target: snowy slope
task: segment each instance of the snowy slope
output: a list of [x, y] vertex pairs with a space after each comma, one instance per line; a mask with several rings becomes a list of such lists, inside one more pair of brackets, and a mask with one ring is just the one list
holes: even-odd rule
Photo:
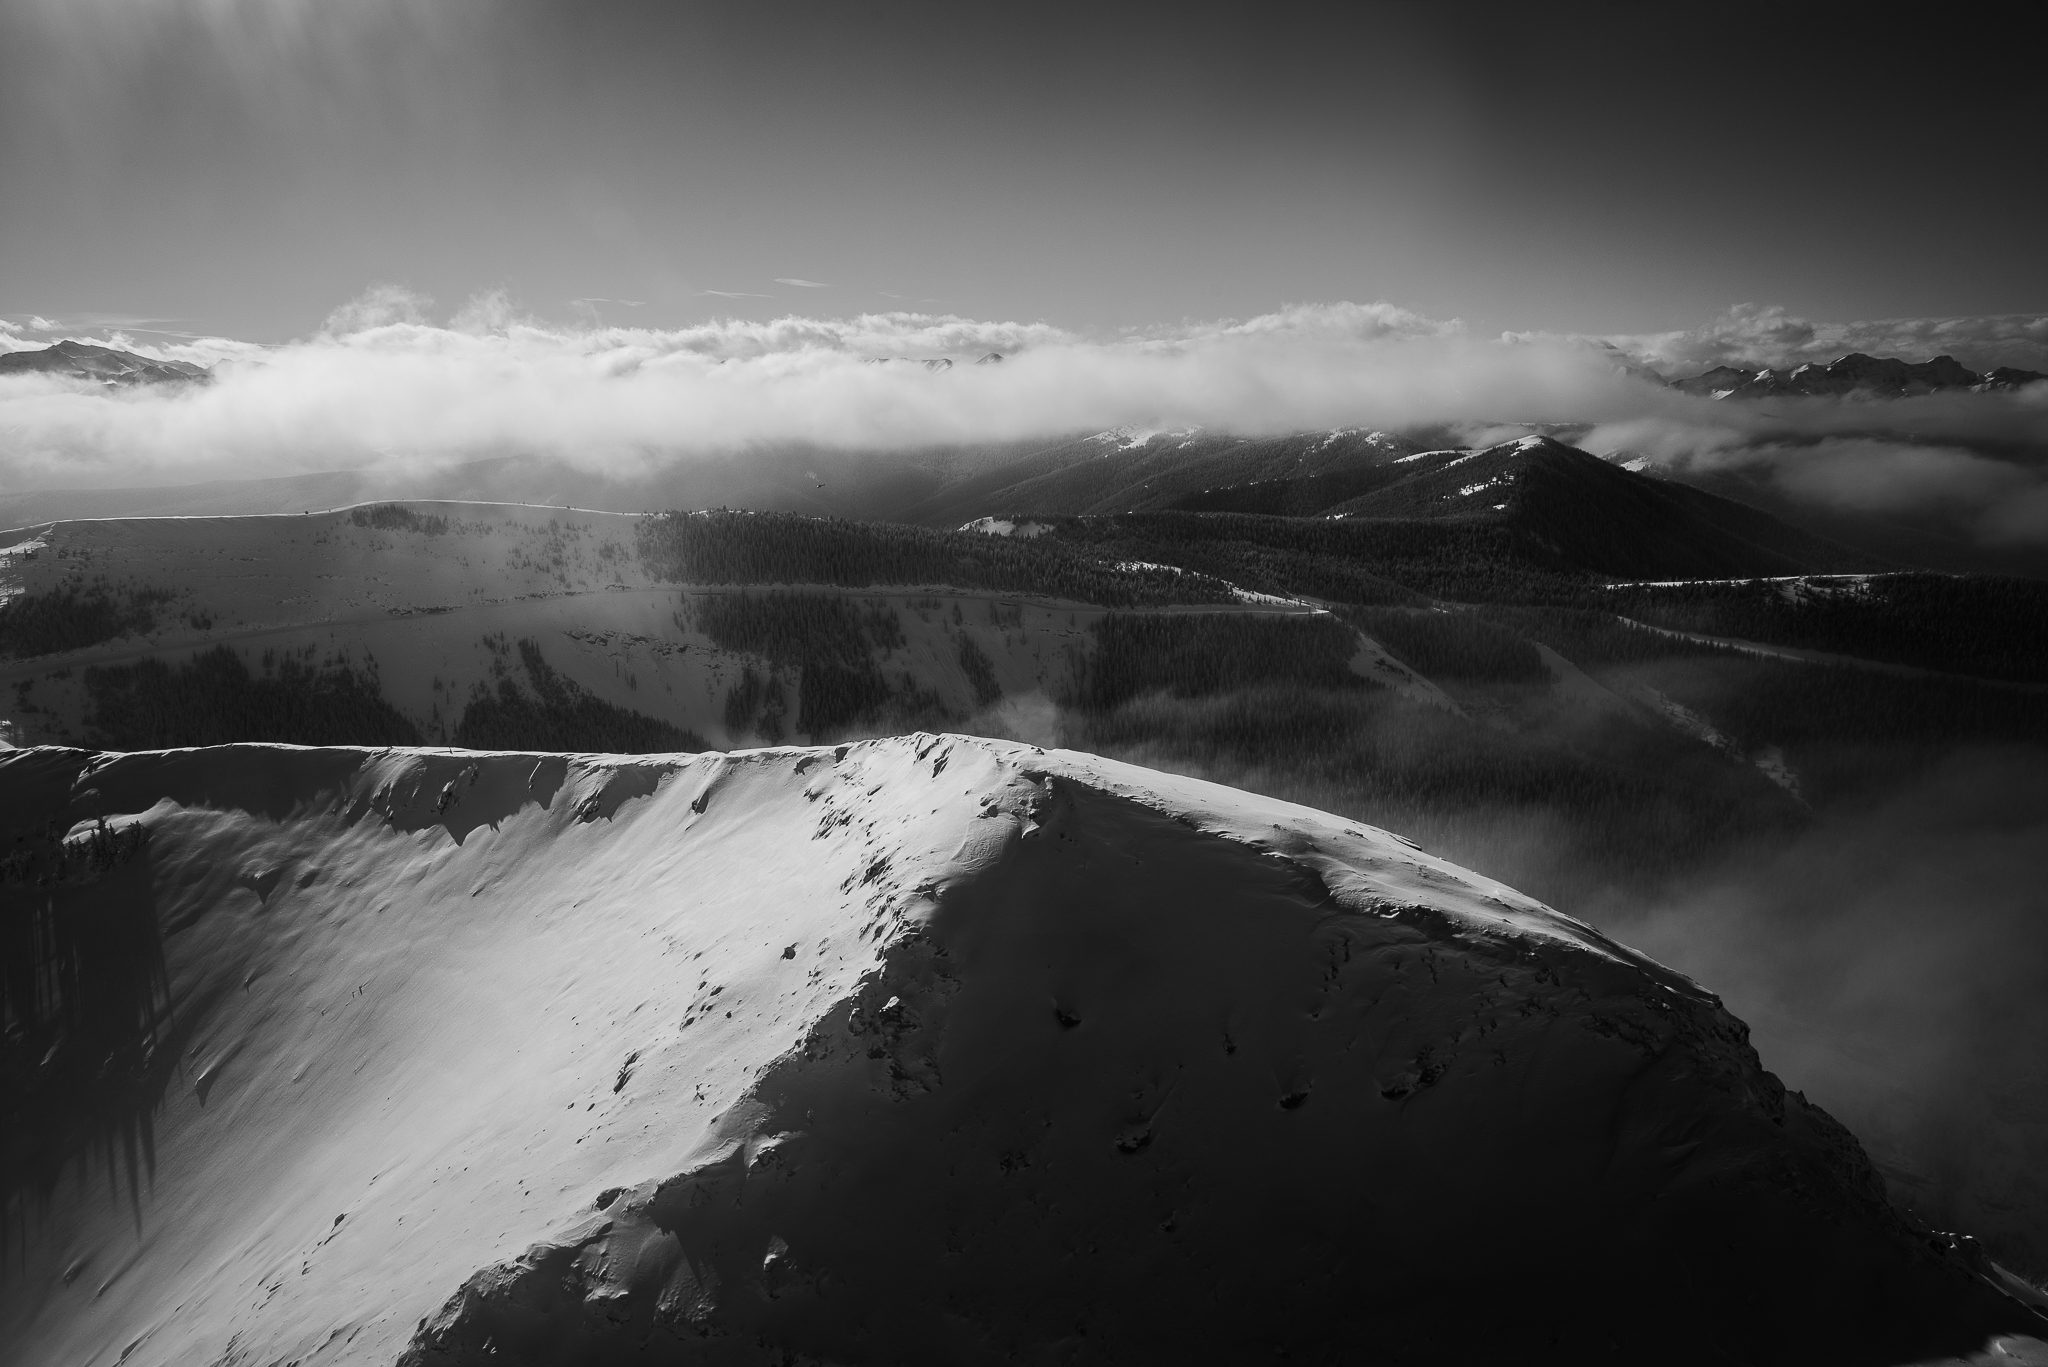
[[[10, 658], [0, 630], [0, 742], [117, 745], [183, 744], [251, 735], [165, 731], [125, 735], [97, 720], [108, 707], [92, 671], [151, 665], [189, 672], [228, 650], [251, 678], [266, 678], [286, 664], [329, 676], [348, 669], [406, 730], [254, 733], [275, 738], [368, 742], [457, 740], [466, 707], [507, 679], [533, 688], [521, 645], [528, 642], [551, 673], [593, 700], [727, 747], [793, 737], [803, 709], [799, 669], [781, 667], [790, 725], [781, 732], [732, 723], [727, 705], [747, 669], [766, 676], [770, 661], [723, 647], [702, 626], [710, 598], [769, 591], [765, 585], [681, 584], [659, 580], [635, 549], [639, 516], [508, 505], [421, 502], [286, 516], [82, 520], [0, 531], [0, 607], [11, 601], [145, 603], [147, 628], [128, 626], [71, 648], [37, 644]], [[801, 591], [893, 620], [890, 644], [874, 651], [876, 669], [905, 704], [886, 730], [963, 721], [985, 708], [990, 682], [1008, 697], [1063, 694], [1093, 647], [1091, 628], [1108, 610], [1043, 594], [997, 593], [918, 584], [856, 589], [805, 583]], [[1240, 592], [1228, 611], [1306, 615], [1309, 604]], [[628, 742], [583, 737], [482, 742], [628, 748]], [[960, 663], [969, 654], [989, 664], [979, 688]], [[803, 737], [835, 739], [851, 727]]]
[[[1361, 1344], [1427, 1361], [1901, 1361], [1962, 1353], [2030, 1323], [1962, 1254], [1901, 1224], [1851, 1136], [1760, 1069], [1743, 1027], [1700, 987], [1506, 888], [1329, 815], [1090, 756], [924, 734], [827, 749], [637, 758], [243, 747], [116, 756], [34, 749], [0, 755], [0, 807], [13, 848], [54, 815], [72, 835], [70, 863], [10, 863], [6, 915], [101, 928], [71, 983], [105, 1020], [138, 1019], [158, 955], [171, 1006], [147, 1040], [107, 1040], [131, 1080], [49, 1055], [11, 1119], [0, 1337], [18, 1364], [523, 1361], [898, 1362], [1360, 1359]], [[140, 848], [84, 859], [96, 818], [149, 830]]]

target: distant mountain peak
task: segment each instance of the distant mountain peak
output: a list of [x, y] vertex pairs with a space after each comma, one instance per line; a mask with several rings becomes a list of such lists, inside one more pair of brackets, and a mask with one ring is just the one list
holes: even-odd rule
[[123, 350], [67, 339], [43, 349], [0, 354], [0, 375], [38, 373], [63, 375], [102, 383], [109, 386], [157, 383], [208, 383], [213, 377], [211, 369], [186, 362], [158, 360]]
[[1845, 396], [1900, 397], [1949, 390], [1995, 391], [2013, 389], [2048, 378], [2048, 374], [2002, 366], [1984, 375], [1971, 371], [1946, 354], [1918, 363], [1851, 352], [1830, 363], [1811, 362], [1785, 369], [1748, 365], [1720, 365], [1698, 375], [1672, 382], [1672, 388], [1717, 399], [1831, 395]]

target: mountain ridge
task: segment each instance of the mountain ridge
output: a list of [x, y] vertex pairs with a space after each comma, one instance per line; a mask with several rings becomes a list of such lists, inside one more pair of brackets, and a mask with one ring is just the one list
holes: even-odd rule
[[[10, 1233], [25, 1255], [0, 1283], [0, 1321], [31, 1367], [139, 1350], [143, 1361], [335, 1356], [416, 1364], [828, 1359], [1150, 1361], [1216, 1351], [1343, 1361], [1367, 1340], [1389, 1351], [1575, 1364], [1603, 1351], [1671, 1363], [1957, 1360], [1993, 1334], [2041, 1330], [1960, 1245], [1914, 1230], [1890, 1210], [1855, 1138], [1760, 1068], [1743, 1027], [1703, 988], [1542, 905], [1354, 821], [1090, 756], [959, 736], [913, 735], [833, 747], [641, 758], [247, 746], [118, 756], [44, 749], [0, 757], [0, 809], [11, 834], [60, 813], [80, 831], [144, 832], [38, 886], [60, 915], [147, 909], [135, 952], [160, 955], [168, 1003], [155, 1029], [192, 1067], [156, 1104], [110, 1080], [68, 1079], [155, 1153], [146, 1190], [56, 1181]], [[89, 1153], [48, 1106], [28, 1131], [62, 1172]]]
[[42, 373], [96, 381], [110, 387], [150, 384], [207, 383], [213, 379], [212, 369], [187, 362], [158, 360], [123, 350], [65, 339], [41, 350], [18, 350], [0, 353], [0, 375]]
[[1695, 376], [1669, 381], [1671, 387], [1687, 393], [1720, 399], [1733, 398], [1749, 399], [1788, 396], [1838, 396], [1901, 397], [1952, 390], [2007, 391], [2048, 379], [2048, 374], [2004, 366], [1982, 373], [1971, 371], [1946, 354], [1918, 364], [1897, 358], [1878, 358], [1862, 353], [1849, 353], [1830, 363], [1810, 362], [1787, 368], [1725, 364]]

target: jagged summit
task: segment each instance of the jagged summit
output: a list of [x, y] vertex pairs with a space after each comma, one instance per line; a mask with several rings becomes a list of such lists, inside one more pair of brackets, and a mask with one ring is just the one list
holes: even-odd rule
[[185, 362], [157, 360], [126, 351], [66, 339], [41, 350], [0, 353], [0, 375], [28, 373], [62, 374], [112, 385], [155, 383], [205, 383], [213, 377], [210, 369]]
[[1674, 381], [1672, 386], [1685, 392], [1719, 398], [1764, 398], [1781, 396], [1862, 395], [1897, 397], [1955, 389], [2003, 390], [2047, 379], [2043, 373], [2002, 366], [1983, 375], [1969, 370], [1946, 354], [1922, 363], [1851, 353], [1829, 364], [1810, 363], [1787, 369], [1720, 365], [1698, 376]]
[[[2037, 1321], [1995, 1288], [1996, 1270], [1898, 1218], [1852, 1136], [1761, 1068], [1743, 1027], [1702, 987], [1509, 889], [1339, 817], [1085, 755], [957, 736], [917, 735], [825, 748], [643, 758], [248, 746], [126, 755], [35, 749], [0, 756], [7, 912], [22, 924], [100, 927], [92, 941], [44, 936], [54, 997], [5, 976], [21, 1094], [10, 1122], [0, 1334], [20, 1364], [280, 1360], [449, 1364], [1298, 1360], [1882, 1362], [1954, 1356]], [[68, 1048], [88, 1006], [92, 1049]]]

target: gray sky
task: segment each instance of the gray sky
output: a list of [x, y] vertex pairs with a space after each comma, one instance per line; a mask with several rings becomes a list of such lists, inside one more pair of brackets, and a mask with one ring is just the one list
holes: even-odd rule
[[2048, 311], [2036, 77], [1973, 21], [1965, 44], [1915, 26], [1891, 38], [1843, 34], [1838, 15], [1720, 5], [1650, 20], [1667, 7], [1384, 7], [1325, 14], [1336, 7], [693, 5], [594, 0], [0, 0], [0, 317], [122, 323], [272, 342], [309, 334], [335, 306], [385, 282], [434, 297], [443, 315], [495, 288], [538, 317], [670, 327], [712, 317], [840, 316], [899, 307], [1098, 331], [1258, 313], [1295, 300], [1380, 299], [1485, 329], [1632, 332], [1691, 326], [1747, 300], [1822, 319]]

